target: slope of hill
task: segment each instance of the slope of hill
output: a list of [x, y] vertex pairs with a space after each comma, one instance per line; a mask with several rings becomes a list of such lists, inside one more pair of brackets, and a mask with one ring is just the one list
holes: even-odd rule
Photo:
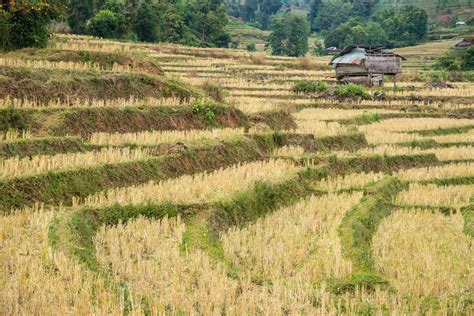
[[[453, 82], [453, 89], [437, 89], [424, 86], [431, 72], [424, 70], [421, 62], [449, 46], [413, 48], [397, 89], [337, 86], [327, 57], [301, 59], [234, 50], [185, 47], [176, 45], [117, 42], [81, 36], [59, 36], [49, 50], [32, 50], [0, 55], [0, 92], [0, 105], [0, 315], [352, 315], [473, 315], [474, 235], [474, 155], [473, 82]], [[148, 68], [126, 62], [139, 56], [159, 67]], [[296, 93], [295, 84], [306, 89], [312, 86], [316, 80], [321, 92]], [[86, 62], [78, 57], [94, 55], [97, 62]], [[119, 54], [121, 58], [110, 64], [103, 62]]]
[[428, 13], [431, 20], [434, 21], [438, 20], [440, 17], [448, 15], [453, 16], [458, 16], [462, 20], [472, 19], [474, 15], [474, 2], [471, 0], [380, 0], [377, 8], [398, 7], [409, 5], [413, 5], [421, 7], [425, 9]]

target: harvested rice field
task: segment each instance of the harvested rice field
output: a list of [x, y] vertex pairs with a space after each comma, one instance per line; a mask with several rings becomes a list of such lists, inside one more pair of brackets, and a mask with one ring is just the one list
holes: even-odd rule
[[[369, 97], [334, 97], [337, 83], [327, 57], [289, 58], [236, 50], [194, 48], [163, 44], [155, 45], [110, 41], [84, 36], [59, 35], [47, 49], [0, 54], [0, 315], [439, 315], [474, 315], [474, 83], [450, 81], [451, 89], [429, 88], [422, 79], [430, 77], [427, 65], [449, 47], [424, 45], [399, 51], [409, 59], [396, 89], [365, 88]], [[305, 93], [295, 88], [309, 81], [323, 82], [327, 93]], [[80, 59], [87, 52], [90, 60]]]

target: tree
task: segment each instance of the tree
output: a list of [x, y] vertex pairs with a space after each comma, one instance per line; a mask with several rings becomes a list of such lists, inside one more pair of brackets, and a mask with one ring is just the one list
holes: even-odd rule
[[310, 8], [309, 19], [311, 26], [312, 30], [314, 31], [313, 25], [314, 26], [313, 22], [316, 17], [319, 13], [320, 10], [322, 6], [322, 0], [314, 0], [312, 3]]
[[109, 10], [114, 13], [116, 18], [118, 20], [119, 28], [118, 26], [116, 37], [121, 38], [126, 32], [128, 28], [126, 15], [127, 15], [124, 3], [118, 0], [108, 0], [101, 6], [101, 10]]
[[174, 5], [163, 1], [163, 2], [159, 4], [157, 8], [157, 12], [161, 12], [158, 17], [159, 23], [159, 40], [167, 42], [179, 42], [183, 38], [183, 34], [185, 31], [185, 26], [183, 18], [179, 13]]
[[428, 16], [425, 10], [414, 6], [409, 5], [397, 11], [393, 9], [383, 10], [379, 12], [375, 15], [375, 21], [381, 24], [382, 28], [386, 30], [387, 35], [391, 42], [391, 46], [396, 47], [414, 45], [421, 41], [426, 36], [428, 29]]
[[269, 27], [271, 18], [273, 15], [279, 11], [283, 4], [281, 0], [246, 0], [242, 7], [240, 11], [240, 17], [242, 17], [244, 21], [250, 22], [254, 22], [258, 23], [259, 27], [266, 29]]
[[101, 10], [90, 20], [88, 29], [91, 35], [104, 38], [117, 38], [119, 34], [120, 24], [119, 19], [115, 13], [109, 10]]
[[354, 12], [355, 15], [363, 17], [369, 17], [372, 15], [374, 8], [378, 1], [379, 0], [351, 0], [352, 5]]
[[289, 14], [283, 17], [273, 19], [271, 26], [272, 33], [270, 34], [267, 45], [271, 47], [273, 55], [286, 55], [296, 57], [305, 55], [308, 50], [308, 38], [310, 34], [310, 27], [305, 17], [293, 14]]
[[224, 4], [222, 0], [196, 0], [190, 3], [187, 16], [188, 26], [201, 43], [207, 46], [227, 47], [230, 41], [230, 37], [226, 32], [224, 28], [228, 22]]
[[461, 59], [461, 63], [460, 66], [463, 71], [470, 71], [474, 70], [474, 46], [472, 46], [466, 50], [462, 55]]
[[87, 33], [87, 21], [94, 16], [95, 8], [95, 4], [94, 0], [70, 0], [69, 7], [69, 14], [68, 21], [70, 26], [74, 32], [79, 34], [83, 34]]
[[140, 6], [137, 11], [137, 19], [134, 28], [135, 32], [137, 36], [140, 41], [149, 42], [154, 42], [158, 40], [157, 32], [158, 24], [158, 16], [156, 12], [154, 7], [148, 2], [143, 2]]
[[348, 45], [355, 44], [380, 45], [389, 45], [390, 43], [384, 30], [378, 23], [372, 21], [365, 23], [362, 19], [354, 18], [342, 24], [335, 29], [328, 33], [325, 39], [325, 43], [326, 47], [335, 47], [342, 48]]
[[335, 28], [349, 19], [351, 14], [352, 8], [351, 4], [342, 0], [328, 0], [327, 2], [323, 2], [321, 7], [316, 17], [312, 22], [312, 29], [316, 31], [326, 30], [330, 30]]

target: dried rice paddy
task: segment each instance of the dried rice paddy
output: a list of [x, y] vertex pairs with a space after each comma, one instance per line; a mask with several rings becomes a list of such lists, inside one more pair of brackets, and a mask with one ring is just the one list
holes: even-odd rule
[[[59, 35], [53, 45], [55, 49], [101, 53], [140, 54], [157, 62], [175, 88], [186, 87], [193, 93], [184, 98], [168, 93], [161, 97], [77, 98], [72, 90], [64, 91], [68, 97], [44, 102], [33, 88], [25, 99], [2, 95], [0, 106], [0, 148], [0, 315], [52, 314], [145, 315], [247, 314], [378, 315], [392, 314], [465, 315], [474, 314], [474, 210], [474, 168], [472, 103], [473, 83], [453, 82], [455, 89], [430, 89], [414, 78], [428, 76], [420, 62], [446, 48], [446, 42], [399, 50], [409, 57], [399, 90], [386, 92], [386, 100], [339, 99], [292, 93], [293, 84], [301, 80], [324, 80], [331, 86], [336, 84], [326, 58], [287, 58], [234, 50], [193, 48], [167, 44], [151, 45], [101, 40], [85, 36]], [[91, 63], [20, 59], [11, 54], [0, 57], [0, 67], [39, 73], [50, 67], [64, 72], [132, 75], [143, 71], [118, 64], [106, 66]], [[202, 103], [206, 85], [212, 84], [224, 90], [222, 104]]]

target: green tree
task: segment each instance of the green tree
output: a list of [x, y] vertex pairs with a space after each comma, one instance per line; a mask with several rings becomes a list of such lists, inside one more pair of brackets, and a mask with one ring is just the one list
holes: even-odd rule
[[314, 28], [314, 24], [313, 22], [314, 20], [318, 15], [322, 7], [322, 0], [314, 0], [311, 4], [310, 11], [309, 15], [308, 15], [311, 26], [312, 31], [316, 31]]
[[226, 32], [224, 28], [228, 22], [224, 4], [222, 0], [195, 0], [190, 3], [187, 19], [189, 27], [202, 44], [208, 46], [227, 47], [230, 41], [230, 37]]
[[367, 33], [367, 38], [365, 43], [369, 45], [389, 45], [389, 41], [385, 31], [381, 26], [380, 24], [371, 21], [366, 24], [365, 29], [366, 35]]
[[347, 21], [350, 17], [353, 9], [351, 4], [342, 0], [328, 0], [327, 2], [323, 2], [321, 7], [316, 17], [312, 22], [312, 29], [316, 31], [326, 30], [330, 30], [335, 28], [341, 24]]
[[308, 50], [308, 38], [310, 34], [310, 27], [305, 17], [293, 14], [289, 14], [283, 17], [275, 18], [272, 22], [271, 28], [272, 32], [269, 37], [267, 45], [271, 47], [273, 55], [286, 55], [296, 57], [305, 55]]
[[119, 37], [120, 23], [119, 19], [115, 13], [109, 10], [100, 10], [89, 22], [89, 33], [94, 36], [105, 38], [115, 38]]
[[270, 25], [271, 17], [279, 11], [283, 4], [281, 0], [246, 0], [241, 9], [241, 16], [244, 21], [250, 22], [254, 22], [258, 23], [258, 26], [266, 30]]
[[160, 13], [158, 17], [159, 23], [159, 40], [167, 42], [180, 42], [183, 37], [185, 30], [185, 26], [183, 18], [173, 4], [164, 2], [164, 1], [158, 5], [157, 10]]
[[151, 3], [147, 2], [142, 2], [137, 11], [137, 18], [134, 27], [135, 32], [137, 36], [140, 41], [149, 42], [154, 42], [158, 40], [157, 32], [158, 26], [158, 16], [155, 9]]
[[355, 15], [363, 17], [370, 17], [372, 14], [376, 4], [377, 4], [378, 0], [351, 0], [354, 12]]
[[124, 3], [118, 0], [108, 0], [102, 5], [101, 10], [109, 10], [114, 13], [119, 25], [117, 32], [117, 37], [120, 38], [125, 34], [128, 29], [128, 24], [126, 16], [127, 15], [126, 10]]
[[68, 20], [70, 26], [74, 32], [79, 34], [83, 34], [87, 33], [87, 21], [94, 16], [95, 8], [95, 4], [94, 0], [70, 0], [70, 2], [68, 5], [69, 9], [69, 13]]
[[472, 46], [464, 52], [461, 58], [461, 63], [460, 65], [462, 70], [465, 71], [470, 71], [474, 70], [474, 46]]
[[370, 21], [366, 23], [360, 19], [352, 19], [346, 23], [342, 24], [327, 34], [325, 38], [325, 43], [326, 47], [335, 47], [342, 48], [348, 45], [353, 44], [382, 45], [389, 45], [390, 43], [384, 30], [378, 23]]

